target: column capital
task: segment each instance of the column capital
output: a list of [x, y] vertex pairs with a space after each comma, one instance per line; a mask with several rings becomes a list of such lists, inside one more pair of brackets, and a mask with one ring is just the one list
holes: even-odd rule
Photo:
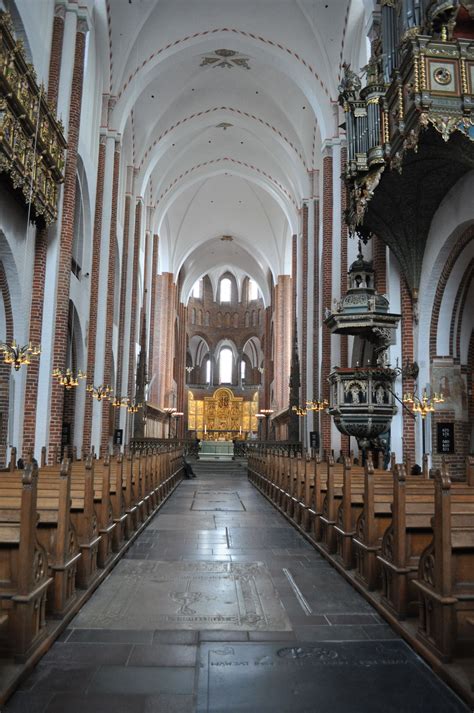
[[86, 7], [79, 7], [77, 11], [77, 32], [86, 35], [90, 30], [92, 26], [92, 23], [89, 11]]

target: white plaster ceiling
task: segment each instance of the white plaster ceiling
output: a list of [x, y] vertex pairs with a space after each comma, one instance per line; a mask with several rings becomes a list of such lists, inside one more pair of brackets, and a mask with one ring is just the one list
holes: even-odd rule
[[[319, 168], [322, 142], [334, 136], [337, 129], [337, 88], [342, 60], [350, 60], [357, 71], [365, 61], [364, 0], [162, 0], [113, 0], [106, 4], [110, 94], [116, 98], [110, 122], [123, 135], [123, 151], [137, 170], [136, 189], [153, 208], [153, 228], [160, 236], [160, 268], [176, 274], [183, 268], [187, 292], [199, 271], [209, 272], [210, 247], [221, 235], [233, 235], [233, 244], [220, 247], [212, 257], [222, 266], [242, 270], [255, 278], [267, 302], [269, 297], [269, 277], [290, 272], [291, 235], [298, 232], [301, 201], [311, 196], [312, 170]], [[249, 66], [220, 67], [200, 64], [219, 49], [235, 51]], [[105, 0], [99, 0], [93, 6], [103, 20]]]

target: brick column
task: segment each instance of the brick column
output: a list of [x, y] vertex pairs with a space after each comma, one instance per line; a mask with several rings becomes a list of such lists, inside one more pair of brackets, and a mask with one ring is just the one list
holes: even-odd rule
[[387, 291], [386, 258], [386, 245], [379, 236], [374, 236], [372, 241], [373, 259], [373, 267], [375, 271], [375, 290], [381, 294], [385, 294]]
[[57, 109], [60, 72], [61, 68], [62, 52], [64, 33], [64, 28], [65, 8], [62, 4], [55, 7], [55, 16], [53, 22], [53, 26], [48, 83], [48, 101], [54, 113]]
[[[39, 345], [42, 340], [42, 328], [48, 240], [48, 232], [46, 228], [37, 229], [35, 245], [34, 262], [32, 279], [33, 283], [30, 313], [30, 327], [29, 338], [32, 343]], [[27, 370], [25, 390], [23, 428], [23, 455], [25, 456], [35, 448], [37, 400], [40, 362], [34, 359]], [[65, 6], [56, 6], [53, 24], [48, 85], [48, 100], [53, 112], [57, 109], [60, 73], [64, 32]]]
[[292, 339], [294, 324], [292, 301], [292, 278], [288, 275], [280, 275], [275, 289], [274, 328], [274, 336], [275, 346], [274, 351], [275, 395], [278, 410], [288, 407], [289, 397], [289, 386]]
[[[102, 214], [104, 187], [104, 180], [106, 145], [106, 138], [104, 134], [100, 138], [98, 158], [97, 180], [93, 238], [92, 247], [92, 255], [90, 281], [90, 297], [88, 343], [87, 364], [86, 372], [88, 385], [95, 383], [95, 356], [97, 325], [97, 312], [100, 265], [100, 246], [102, 231]], [[91, 445], [93, 400], [87, 393], [85, 403], [83, 441], [83, 448], [85, 452], [89, 452]]]
[[[323, 159], [323, 212], [322, 219], [323, 223], [321, 276], [322, 280], [322, 294], [321, 309], [322, 331], [321, 378], [321, 398], [329, 400], [329, 387], [328, 378], [331, 368], [331, 333], [323, 322], [325, 308], [331, 309], [332, 303], [332, 256], [333, 238], [332, 234], [333, 228], [333, 161], [331, 149], [327, 149]], [[323, 450], [329, 452], [331, 448], [331, 417], [322, 411], [321, 416], [321, 440]]]
[[136, 354], [136, 344], [138, 340], [137, 329], [137, 315], [139, 302], [138, 299], [138, 287], [139, 257], [141, 237], [141, 225], [143, 202], [140, 197], [135, 204], [135, 227], [133, 251], [132, 283], [131, 302], [130, 325], [129, 357], [128, 368], [128, 394], [131, 399], [135, 392]]
[[[320, 213], [320, 204], [319, 200], [315, 200], [313, 205], [314, 219], [313, 236], [312, 234], [313, 246], [313, 289], [312, 293], [313, 301], [313, 310], [312, 314], [313, 322], [313, 394], [320, 400], [320, 352], [319, 348], [320, 328], [320, 244], [319, 236], [320, 224], [319, 211]], [[319, 414], [315, 415], [314, 428], [320, 431], [319, 418]]]
[[[340, 289], [341, 297], [346, 294], [348, 286], [348, 279], [347, 275], [348, 269], [348, 228], [345, 219], [345, 213], [347, 206], [347, 190], [344, 179], [345, 170], [347, 158], [347, 148], [342, 146], [341, 151], [341, 244], [340, 253]], [[347, 335], [340, 335], [340, 367], [346, 367], [349, 365], [348, 360], [348, 339]], [[341, 450], [347, 455], [349, 455], [350, 447], [350, 437], [341, 433]]]
[[[114, 154], [111, 212], [110, 221], [109, 248], [107, 271], [107, 290], [106, 299], [104, 364], [103, 375], [103, 383], [112, 385], [112, 368], [113, 364], [112, 353], [115, 293], [115, 280], [117, 232], [117, 212], [120, 166], [120, 143], [115, 140]], [[107, 450], [109, 445], [111, 421], [111, 404], [107, 401], [103, 404], [102, 417], [102, 423], [101, 446], [103, 450]]]
[[[151, 285], [150, 308], [150, 324], [148, 348], [148, 352], [149, 356], [148, 361], [149, 377], [156, 380], [155, 365], [155, 331], [157, 288], [158, 277], [157, 273], [158, 267], [159, 241], [158, 235], [154, 234], [153, 237], [152, 260], [151, 267]], [[148, 399], [154, 403], [151, 398], [151, 391], [148, 395]]]
[[[413, 303], [411, 295], [404, 278], [402, 275], [400, 280], [401, 300], [401, 312], [402, 316], [401, 323], [402, 349], [402, 365], [408, 360], [411, 364], [414, 359], [414, 339], [413, 330], [414, 326], [413, 313]], [[415, 421], [405, 409], [403, 409], [403, 453], [404, 459], [408, 454], [412, 462], [415, 462]], [[413, 392], [415, 388], [415, 383], [413, 379], [407, 378], [402, 378], [402, 393]]]
[[[46, 227], [37, 230], [35, 246], [32, 292], [30, 315], [29, 339], [34, 346], [41, 344], [44, 296], [48, 236]], [[23, 455], [25, 456], [35, 448], [37, 399], [39, 375], [39, 360], [33, 359], [27, 370], [25, 390], [23, 426]]]
[[[76, 36], [68, 128], [68, 148], [66, 157], [61, 231], [57, 281], [55, 327], [53, 347], [53, 368], [65, 369], [66, 362], [68, 331], [70, 276], [76, 194], [76, 172], [82, 98], [85, 41], [85, 31], [77, 31]], [[49, 449], [60, 448], [63, 417], [64, 389], [53, 379], [51, 391], [51, 406], [49, 430]]]
[[301, 278], [301, 284], [298, 285], [302, 292], [301, 325], [300, 333], [301, 337], [300, 351], [301, 357], [301, 405], [304, 406], [308, 400], [313, 396], [308, 394], [307, 383], [308, 385], [307, 371], [308, 367], [307, 360], [307, 341], [308, 327], [307, 323], [308, 303], [308, 297], [307, 293], [308, 287], [308, 205], [304, 204], [302, 210], [302, 239], [301, 262], [301, 268], [300, 272]]
[[[186, 389], [185, 391], [186, 341], [187, 307], [181, 302], [178, 303], [178, 345], [176, 345], [176, 351], [177, 367], [176, 371], [177, 387], [177, 409], [186, 415], [187, 404], [185, 403]], [[179, 437], [183, 437], [185, 430], [185, 416], [178, 418], [177, 431]]]
[[[122, 249], [120, 294], [119, 311], [119, 331], [118, 340], [116, 385], [115, 392], [117, 396], [122, 397], [127, 396], [126, 390], [127, 380], [126, 376], [127, 370], [127, 361], [125, 349], [127, 326], [127, 295], [129, 279], [129, 261], [130, 245], [133, 233], [133, 225], [135, 212], [132, 208], [134, 176], [134, 169], [130, 165], [127, 169], [127, 191], [125, 197], [123, 238]], [[116, 427], [125, 428], [125, 414], [123, 409], [118, 409], [116, 415]]]

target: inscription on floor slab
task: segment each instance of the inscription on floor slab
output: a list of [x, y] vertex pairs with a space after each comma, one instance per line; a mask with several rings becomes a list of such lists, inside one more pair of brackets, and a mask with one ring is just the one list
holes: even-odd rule
[[214, 629], [273, 631], [291, 631], [291, 625], [274, 586], [269, 571], [263, 563], [191, 562], [177, 562], [122, 560], [73, 621], [73, 628], [148, 629]]
[[197, 713], [235, 713], [243, 711], [257, 711], [261, 713], [349, 713], [409, 713], [468, 713], [467, 709], [441, 681], [433, 676], [428, 668], [403, 642], [396, 641], [380, 642], [325, 642], [291, 645], [287, 642], [261, 645], [237, 644], [208, 644], [202, 645]]
[[241, 512], [246, 510], [237, 492], [226, 491], [196, 490], [190, 509], [194, 511], [212, 511], [235, 512]]

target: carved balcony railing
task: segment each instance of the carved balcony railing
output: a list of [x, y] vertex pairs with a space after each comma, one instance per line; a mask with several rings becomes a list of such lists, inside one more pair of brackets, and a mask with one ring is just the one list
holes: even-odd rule
[[38, 86], [33, 66], [26, 61], [22, 43], [14, 39], [12, 25], [8, 13], [0, 11], [0, 172], [8, 174], [13, 189], [20, 191], [26, 204], [31, 203], [32, 219], [39, 224], [50, 224], [57, 219], [58, 188], [63, 179], [65, 140], [61, 124], [55, 117], [48, 103], [43, 86]]

